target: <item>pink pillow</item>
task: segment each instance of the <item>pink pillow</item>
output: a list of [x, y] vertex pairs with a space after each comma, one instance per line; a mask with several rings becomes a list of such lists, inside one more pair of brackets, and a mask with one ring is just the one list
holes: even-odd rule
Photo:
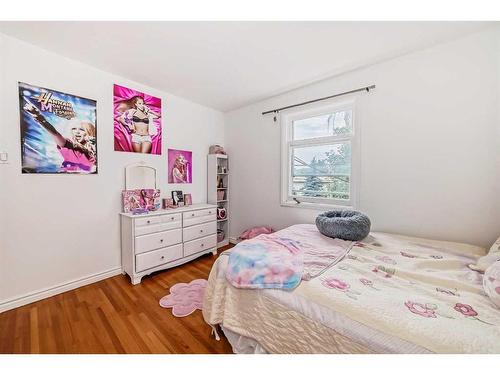
[[257, 226], [259, 227], [254, 227], [250, 229], [244, 231], [239, 237], [240, 239], [244, 240], [253, 238], [261, 234], [269, 234], [274, 232], [274, 231], [271, 227], [267, 226]]
[[487, 268], [484, 275], [483, 282], [483, 287], [485, 292], [490, 298], [493, 303], [500, 309], [500, 261], [497, 261]]

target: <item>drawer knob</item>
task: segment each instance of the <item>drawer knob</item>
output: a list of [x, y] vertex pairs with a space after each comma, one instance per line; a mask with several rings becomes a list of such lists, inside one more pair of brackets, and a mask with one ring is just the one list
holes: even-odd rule
[[161, 259], [164, 259], [166, 257], [162, 256], [161, 255]]
[[210, 211], [207, 213], [211, 214], [213, 212]]
[[174, 220], [174, 217], [171, 217], [171, 220]]
[[200, 230], [200, 233], [203, 233], [203, 230]]
[[160, 241], [162, 244], [164, 240], [162, 239], [160, 239]]
[[193, 212], [191, 216], [194, 217], [195, 215]]
[[204, 245], [205, 244], [201, 243], [201, 247], [204, 247]]
[[150, 224], [150, 220], [149, 221], [148, 219], [147, 224]]

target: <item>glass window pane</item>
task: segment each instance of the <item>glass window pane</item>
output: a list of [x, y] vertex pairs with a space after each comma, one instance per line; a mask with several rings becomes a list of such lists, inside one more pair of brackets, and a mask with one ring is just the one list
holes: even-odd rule
[[351, 154], [351, 142], [343, 142], [327, 145], [322, 145], [303, 147], [293, 147], [292, 152], [292, 196], [302, 196], [349, 200], [350, 196]]
[[352, 110], [347, 110], [345, 111], [339, 111], [334, 113], [312, 117], [304, 119], [293, 121], [293, 140], [299, 140], [348, 134], [352, 133]]

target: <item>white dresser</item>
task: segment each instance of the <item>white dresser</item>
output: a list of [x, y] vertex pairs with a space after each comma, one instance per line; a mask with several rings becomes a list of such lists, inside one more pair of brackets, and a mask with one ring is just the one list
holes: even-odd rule
[[209, 252], [216, 254], [217, 236], [216, 205], [206, 204], [196, 204], [191, 206], [168, 210], [162, 210], [140, 215], [134, 215], [127, 213], [121, 213], [121, 231], [122, 271], [130, 276], [132, 284], [137, 284], [141, 282], [142, 277], [156, 271], [173, 267], [187, 262]]

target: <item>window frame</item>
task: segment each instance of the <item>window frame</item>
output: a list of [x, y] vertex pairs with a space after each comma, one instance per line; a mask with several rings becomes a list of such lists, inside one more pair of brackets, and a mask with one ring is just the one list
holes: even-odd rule
[[[281, 131], [281, 206], [287, 206], [314, 209], [330, 209], [334, 208], [347, 209], [355, 209], [358, 205], [358, 192], [360, 164], [360, 128], [358, 115], [356, 109], [356, 99], [350, 99], [303, 110], [291, 111], [281, 115], [280, 121]], [[328, 145], [341, 143], [347, 141], [351, 141], [351, 169], [349, 199], [345, 200], [340, 199], [296, 196], [292, 195], [292, 174], [293, 160], [292, 162], [293, 149], [297, 147], [308, 147], [320, 145]], [[338, 135], [305, 139], [293, 141], [293, 121], [334, 113], [343, 110], [352, 110], [352, 133], [348, 135]], [[294, 200], [297, 199], [300, 203]]]

